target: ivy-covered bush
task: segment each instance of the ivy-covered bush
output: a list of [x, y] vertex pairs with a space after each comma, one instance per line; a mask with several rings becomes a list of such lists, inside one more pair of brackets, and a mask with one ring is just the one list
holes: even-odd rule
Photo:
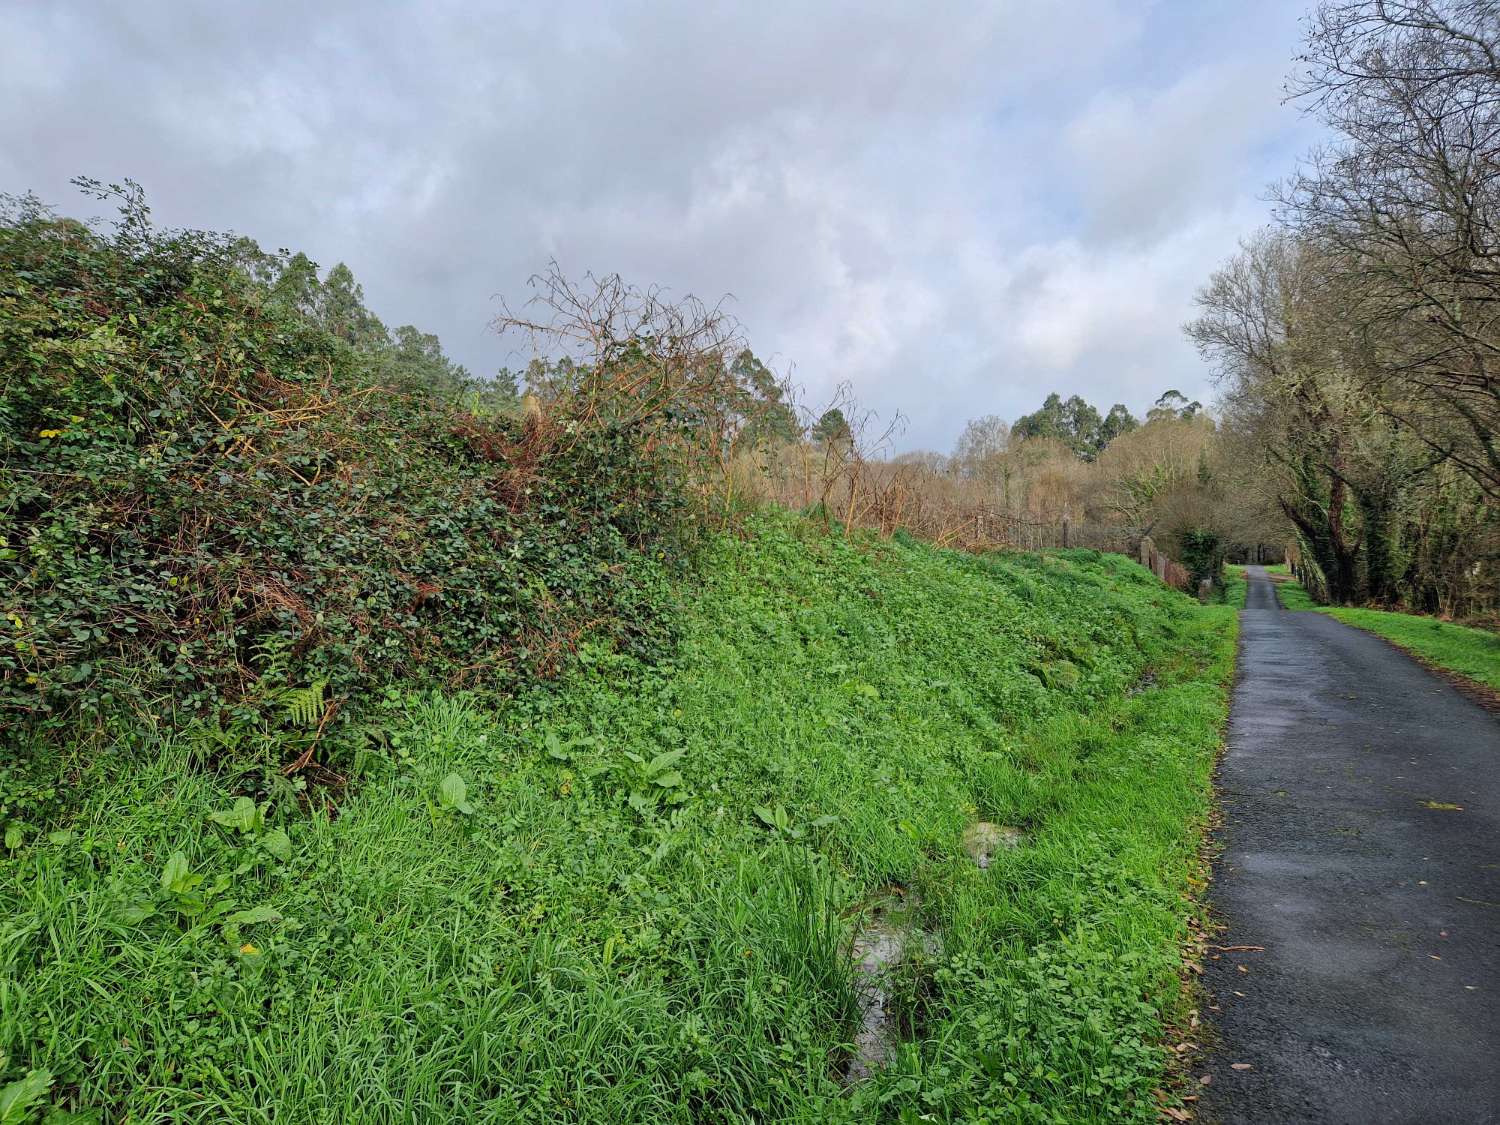
[[550, 675], [584, 640], [641, 651], [665, 641], [663, 568], [677, 555], [682, 502], [670, 468], [627, 426], [569, 417], [565, 410], [520, 414], [461, 410], [452, 396], [385, 386], [370, 355], [284, 303], [236, 262], [237, 242], [224, 236], [153, 230], [140, 199], [127, 194], [119, 223], [109, 233], [55, 216], [30, 200], [14, 201], [0, 228], [0, 671], [0, 739], [18, 740], [58, 729], [105, 729], [114, 715], [134, 714], [227, 731], [266, 722], [277, 711], [318, 731], [339, 729], [362, 692], [397, 679], [504, 691], [519, 678]]
[[1190, 578], [1192, 588], [1196, 589], [1201, 580], [1208, 579], [1218, 588], [1223, 586], [1226, 545], [1219, 532], [1206, 528], [1190, 528], [1180, 533], [1180, 559]]

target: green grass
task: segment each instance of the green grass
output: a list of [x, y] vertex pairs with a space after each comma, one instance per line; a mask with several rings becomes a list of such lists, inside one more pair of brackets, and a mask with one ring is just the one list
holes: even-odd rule
[[1291, 610], [1316, 610], [1343, 622], [1379, 635], [1433, 665], [1454, 672], [1495, 690], [1500, 690], [1500, 635], [1489, 631], [1460, 625], [1421, 615], [1352, 607], [1318, 606], [1301, 585], [1290, 579], [1276, 586], [1284, 608]]
[[1290, 576], [1289, 570], [1284, 566], [1266, 568], [1268, 572], [1277, 576], [1279, 580], [1272, 580], [1275, 590], [1284, 609], [1291, 610], [1314, 610], [1325, 608], [1318, 605], [1302, 585]]
[[[104, 1109], [107, 1120], [621, 1122], [1152, 1121], [1165, 1063], [1162, 1020], [1181, 1015], [1177, 968], [1233, 660], [1235, 613], [1169, 592], [1126, 558], [1082, 552], [976, 558], [908, 543], [848, 545], [786, 518], [765, 518], [750, 541], [719, 540], [687, 605], [676, 661], [657, 668], [587, 646], [581, 672], [495, 711], [465, 698], [392, 694], [384, 712], [392, 742], [355, 776], [336, 813], [303, 814], [286, 798], [240, 828], [211, 822], [234, 795], [167, 739], [151, 765], [103, 762], [80, 781], [81, 808], [62, 834], [27, 843], [1, 863], [0, 1084], [46, 1068], [57, 1104]], [[937, 942], [901, 967], [892, 1003], [902, 1044], [890, 1068], [849, 1092], [839, 1082], [858, 1014], [848, 943], [862, 912], [896, 883], [920, 895], [919, 923]], [[960, 835], [977, 818], [1023, 828], [1027, 841], [982, 872], [961, 852]]]
[[1248, 583], [1245, 566], [1236, 564], [1228, 564], [1225, 568], [1224, 604], [1232, 608], [1241, 609], [1245, 607], [1248, 591]]

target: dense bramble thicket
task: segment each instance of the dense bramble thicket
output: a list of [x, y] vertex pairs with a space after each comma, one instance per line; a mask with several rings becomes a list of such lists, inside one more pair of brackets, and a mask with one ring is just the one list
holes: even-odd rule
[[625, 427], [595, 418], [580, 426], [559, 410], [525, 420], [510, 411], [463, 409], [451, 394], [389, 379], [401, 352], [362, 348], [264, 280], [266, 256], [245, 269], [245, 242], [193, 232], [155, 232], [139, 199], [127, 194], [118, 225], [107, 235], [22, 200], [0, 224], [0, 597], [7, 635], [0, 653], [0, 725], [12, 732], [105, 725], [111, 715], [147, 713], [194, 720], [222, 746], [277, 732], [305, 744], [340, 728], [339, 704], [361, 687], [393, 681], [505, 688], [521, 677], [546, 676], [586, 637], [635, 651], [661, 641], [660, 572], [680, 505], [671, 475]]

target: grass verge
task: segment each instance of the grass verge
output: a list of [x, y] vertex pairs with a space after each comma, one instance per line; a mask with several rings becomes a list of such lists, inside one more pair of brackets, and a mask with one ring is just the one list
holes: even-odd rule
[[1225, 569], [1224, 604], [1235, 609], [1245, 609], [1248, 592], [1248, 584], [1245, 565], [1229, 564]]
[[1323, 609], [1291, 574], [1290, 569], [1285, 563], [1266, 567], [1267, 576], [1272, 583], [1282, 607], [1287, 610], [1318, 610]]
[[1312, 609], [1382, 637], [1440, 671], [1454, 674], [1488, 689], [1490, 693], [1500, 692], [1500, 634], [1439, 620], [1433, 617], [1365, 608], [1321, 606], [1316, 604], [1300, 584], [1286, 576], [1276, 578], [1276, 589], [1284, 607], [1290, 610]]
[[[101, 1110], [109, 1120], [627, 1122], [1154, 1121], [1165, 1064], [1162, 1029], [1181, 1014], [1177, 974], [1234, 654], [1235, 613], [1168, 591], [1128, 559], [1082, 551], [975, 558], [905, 542], [848, 544], [781, 517], [761, 520], [752, 539], [713, 545], [673, 663], [649, 666], [597, 646], [564, 685], [523, 694], [498, 713], [464, 698], [389, 693], [389, 750], [371, 755], [337, 816], [240, 801], [167, 739], [152, 761], [96, 764], [73, 823], [12, 853], [0, 866], [0, 893], [14, 905], [0, 925], [0, 1085], [37, 1071], [35, 1104]], [[890, 1004], [898, 1041], [890, 1067], [851, 1091], [840, 1084], [858, 1013], [848, 942], [870, 905], [903, 887], [928, 938], [897, 971]], [[1025, 841], [981, 871], [962, 852], [963, 829], [980, 818], [1019, 828]]]

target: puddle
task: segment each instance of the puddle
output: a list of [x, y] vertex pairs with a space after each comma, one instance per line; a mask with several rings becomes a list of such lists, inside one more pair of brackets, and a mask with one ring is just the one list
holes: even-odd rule
[[[943, 954], [940, 936], [926, 933], [917, 925], [922, 900], [914, 890], [894, 885], [884, 888], [852, 943], [851, 951], [854, 962], [860, 1021], [844, 1076], [846, 1086], [864, 1081], [889, 1064], [894, 1055], [898, 1036], [890, 1008], [893, 971], [912, 953], [934, 960]], [[980, 869], [986, 869], [998, 852], [1019, 847], [1026, 835], [1018, 828], [981, 821], [970, 826], [963, 835], [963, 848]]]
[[855, 961], [856, 987], [860, 1011], [860, 1027], [854, 1039], [854, 1049], [843, 1076], [846, 1086], [861, 1082], [889, 1063], [895, 1052], [895, 1036], [889, 1007], [892, 970], [903, 960], [909, 948], [921, 948], [931, 952], [937, 949], [935, 939], [917, 929], [915, 923], [921, 903], [919, 896], [906, 888], [892, 887], [874, 909], [867, 923], [855, 937], [852, 948]]
[[965, 851], [980, 869], [986, 869], [999, 851], [1017, 848], [1024, 840], [1024, 833], [1018, 828], [980, 821], [970, 826], [963, 835], [962, 844]]

